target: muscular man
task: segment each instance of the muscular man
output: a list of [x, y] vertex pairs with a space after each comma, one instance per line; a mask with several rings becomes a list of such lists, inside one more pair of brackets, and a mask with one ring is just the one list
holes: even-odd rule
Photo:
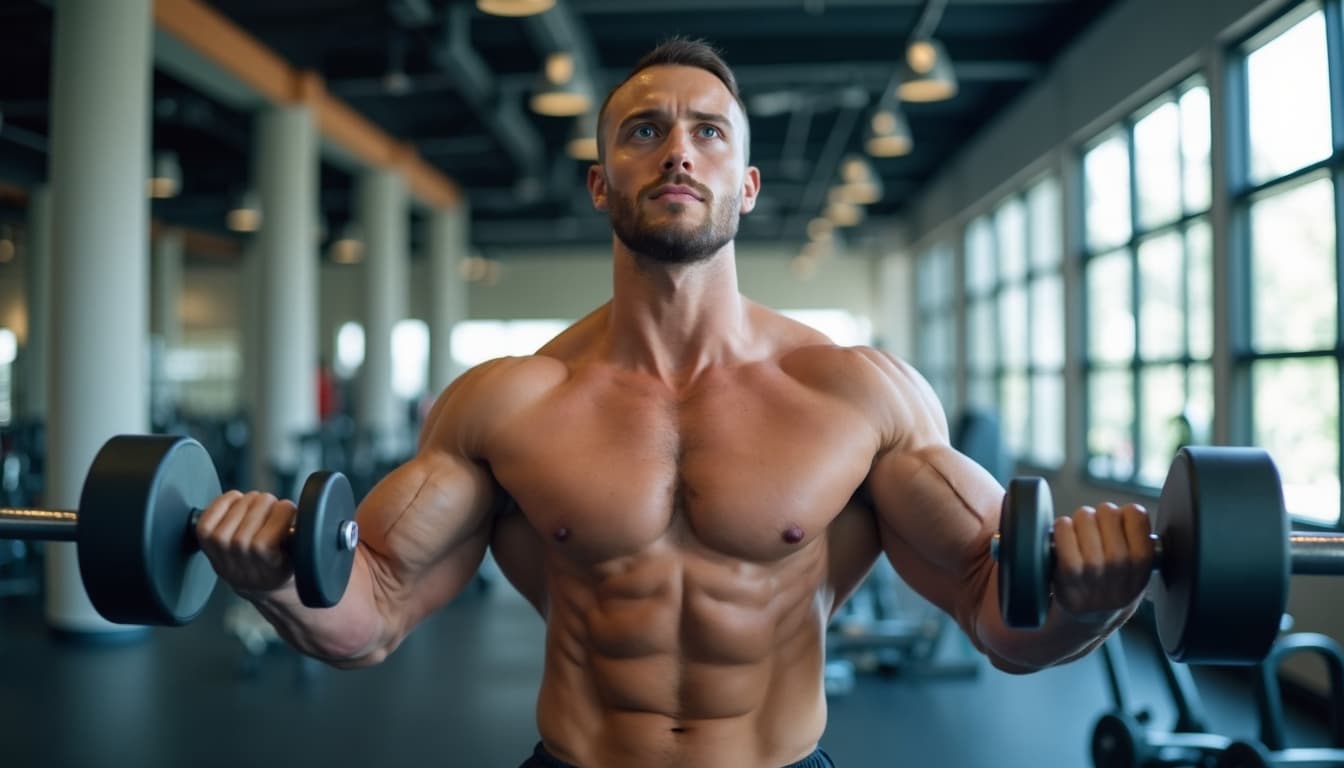
[[609, 96], [600, 118], [601, 157], [587, 177], [594, 205], [609, 213], [613, 232], [613, 298], [531, 356], [488, 361], [455, 380], [430, 411], [414, 458], [387, 476], [358, 507], [362, 538], [346, 597], [332, 609], [301, 607], [280, 542], [295, 508], [266, 494], [226, 493], [204, 512], [199, 527], [202, 544], [223, 579], [255, 604], [294, 647], [339, 667], [372, 666], [388, 656], [420, 620], [459, 594], [490, 547], [505, 574], [546, 622], [545, 663], [537, 713], [541, 742], [524, 766], [759, 768], [832, 765], [818, 747], [828, 716], [823, 687], [824, 635], [829, 619], [883, 553], [906, 581], [953, 617], [996, 668], [1024, 673], [1086, 654], [1131, 614], [1151, 571], [1146, 513], [1137, 506], [1083, 508], [1058, 521], [1055, 603], [1042, 630], [1007, 629], [999, 618], [991, 543], [1004, 491], [991, 476], [949, 446], [944, 413], [928, 386], [911, 367], [873, 348], [846, 348], [741, 296], [735, 279], [734, 240], [740, 215], [752, 211], [762, 182], [747, 160], [748, 123], [732, 74], [711, 48], [677, 39], [652, 51]]

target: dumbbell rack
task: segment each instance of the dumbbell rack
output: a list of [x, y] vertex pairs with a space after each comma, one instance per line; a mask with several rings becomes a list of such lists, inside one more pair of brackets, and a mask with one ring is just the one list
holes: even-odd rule
[[1113, 633], [1100, 649], [1114, 708], [1100, 716], [1094, 728], [1091, 747], [1094, 768], [1158, 768], [1170, 766], [1202, 766], [1226, 750], [1233, 743], [1230, 738], [1209, 732], [1206, 715], [1193, 678], [1187, 666], [1173, 661], [1164, 653], [1155, 654], [1175, 706], [1176, 718], [1171, 730], [1166, 732], [1149, 726], [1150, 712], [1135, 710], [1129, 684], [1130, 680], [1123, 642], [1119, 633]]

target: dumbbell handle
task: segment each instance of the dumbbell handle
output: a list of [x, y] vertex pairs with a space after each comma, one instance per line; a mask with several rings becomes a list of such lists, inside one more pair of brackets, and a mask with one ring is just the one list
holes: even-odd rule
[[[1293, 574], [1316, 575], [1344, 575], [1344, 533], [1313, 533], [1295, 532], [1288, 537], [1290, 570]], [[1159, 535], [1150, 533], [1149, 538], [1154, 544], [1153, 570], [1160, 570], [1163, 558], [1163, 543]], [[1000, 535], [996, 533], [991, 542], [991, 556], [997, 561], [999, 551]], [[1049, 565], [1052, 571], [1054, 560], [1054, 543], [1052, 535], [1048, 548]]]
[[[78, 512], [71, 510], [28, 508], [0, 508], [0, 540], [76, 541], [77, 537], [78, 521]], [[354, 550], [358, 543], [358, 526], [354, 520], [345, 520], [340, 524], [338, 532], [338, 548], [343, 551]], [[196, 546], [194, 532], [203, 510], [193, 508], [190, 517], [191, 545]], [[295, 530], [291, 525], [286, 542], [291, 542]]]

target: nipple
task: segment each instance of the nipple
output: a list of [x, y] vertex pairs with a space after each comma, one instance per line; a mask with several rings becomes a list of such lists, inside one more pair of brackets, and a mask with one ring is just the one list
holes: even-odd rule
[[782, 537], [785, 542], [792, 544], [802, 541], [805, 535], [803, 529], [797, 525], [792, 525], [782, 533]]
[[556, 529], [553, 535], [556, 541], [563, 542], [569, 538], [570, 530], [566, 527], [561, 527]]

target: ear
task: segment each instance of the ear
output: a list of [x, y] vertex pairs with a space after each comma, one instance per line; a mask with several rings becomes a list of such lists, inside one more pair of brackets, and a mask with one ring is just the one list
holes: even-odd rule
[[594, 163], [588, 170], [587, 185], [595, 209], [599, 211], [608, 211], [608, 186], [603, 167]]
[[741, 214], [749, 213], [754, 209], [761, 185], [759, 168], [753, 166], [748, 166], [744, 175], [740, 210]]

